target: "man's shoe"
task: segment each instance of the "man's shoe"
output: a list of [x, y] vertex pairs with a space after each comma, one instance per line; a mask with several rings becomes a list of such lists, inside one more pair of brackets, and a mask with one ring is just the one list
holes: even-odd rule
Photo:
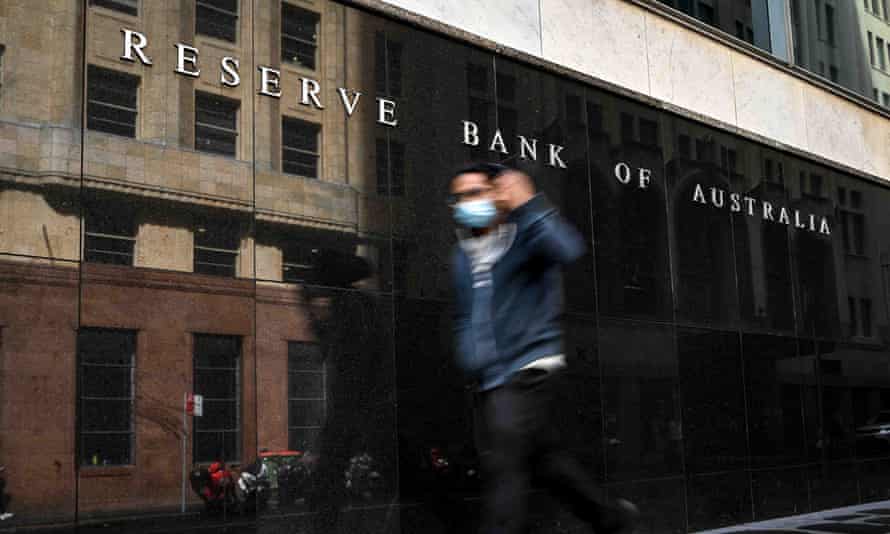
[[14, 514], [12, 513], [2, 513], [4, 514], [0, 514], [0, 520], [5, 520], [10, 519], [14, 517]]
[[639, 509], [632, 502], [622, 499], [615, 500], [612, 519], [604, 525], [596, 529], [597, 534], [629, 534], [633, 533], [637, 525], [640, 514]]

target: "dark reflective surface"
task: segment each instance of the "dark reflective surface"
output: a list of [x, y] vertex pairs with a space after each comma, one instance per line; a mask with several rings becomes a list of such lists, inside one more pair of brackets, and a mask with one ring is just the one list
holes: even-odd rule
[[637, 478], [663, 476], [682, 472], [683, 429], [679, 403], [679, 369], [670, 328], [631, 322], [603, 320], [600, 325], [600, 355], [603, 384], [604, 445], [606, 449], [606, 473], [609, 480], [625, 480]]
[[745, 435], [745, 419], [744, 396], [742, 389], [742, 362], [738, 335], [734, 333], [685, 329], [679, 329], [677, 333], [677, 349], [680, 371], [680, 389], [683, 407], [682, 418], [687, 472], [694, 473], [722, 471], [743, 468], [747, 462], [747, 442], [740, 438]]
[[721, 527], [733, 524], [748, 522], [753, 519], [752, 508], [750, 475], [746, 472], [738, 471], [714, 475], [693, 476], [688, 479], [689, 530], [701, 530]]
[[[445, 194], [454, 169], [474, 160], [500, 160], [521, 168], [585, 237], [590, 249], [565, 271], [565, 353], [571, 369], [561, 379], [554, 422], [583, 466], [614, 495], [637, 501], [643, 512], [642, 532], [683, 532], [887, 498], [890, 362], [887, 344], [889, 189], [433, 34], [333, 2], [313, 0], [294, 10], [257, 0], [229, 3], [215, 20], [234, 29], [197, 33], [193, 4], [141, 2], [135, 17], [107, 2], [53, 12], [54, 28], [71, 41], [86, 18], [87, 50], [47, 46], [44, 55], [23, 60], [37, 28], [20, 1], [0, 15], [13, 31], [5, 38], [3, 99], [15, 94], [15, 102], [0, 108], [0, 219], [0, 461], [15, 525], [113, 518], [123, 531], [147, 528], [136, 515], [158, 514], [157, 529], [239, 528], [267, 532], [469, 532], [478, 520], [486, 443], [472, 388], [453, 363], [450, 256], [457, 237]], [[571, 531], [579, 524], [542, 493], [534, 493], [531, 513], [536, 531]], [[118, 59], [122, 26], [146, 33], [154, 66]], [[199, 77], [176, 74], [171, 44], [179, 41], [199, 48]], [[234, 489], [244, 472], [262, 472], [268, 487], [263, 495]], [[211, 493], [191, 486], [215, 462], [226, 463]], [[219, 84], [223, 57], [238, 58], [241, 84]], [[281, 98], [264, 94], [260, 66], [279, 71]], [[394, 102], [397, 125], [382, 125], [378, 98]], [[301, 97], [302, 78], [319, 82], [319, 106]], [[757, 43], [756, 5], [737, 15], [747, 40], [749, 16]], [[188, 394], [202, 395], [201, 415], [186, 414]]]

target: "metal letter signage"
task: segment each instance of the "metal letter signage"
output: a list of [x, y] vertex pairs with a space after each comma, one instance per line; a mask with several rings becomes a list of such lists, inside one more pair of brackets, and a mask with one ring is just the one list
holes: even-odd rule
[[[146, 53], [149, 42], [145, 35], [134, 30], [122, 29], [123, 39], [123, 52], [119, 60], [133, 62], [138, 61], [147, 66], [153, 65], [151, 59]], [[177, 50], [174, 72], [186, 76], [197, 78], [201, 76], [201, 70], [198, 66], [199, 49], [181, 42], [173, 45]], [[258, 66], [260, 79], [259, 94], [275, 98], [282, 98], [280, 71], [268, 66]], [[309, 78], [300, 78], [299, 96], [297, 102], [303, 105], [325, 109], [319, 96], [322, 90], [320, 83], [316, 80]], [[240, 63], [238, 58], [227, 56], [221, 59], [219, 66], [219, 81], [222, 86], [232, 88], [240, 86], [241, 78], [238, 71]], [[398, 125], [397, 113], [397, 103], [391, 99], [377, 98], [377, 122], [387, 126], [394, 127]], [[362, 93], [341, 87], [336, 89], [348, 117], [352, 116], [355, 111]], [[354, 95], [350, 100], [349, 94]]]

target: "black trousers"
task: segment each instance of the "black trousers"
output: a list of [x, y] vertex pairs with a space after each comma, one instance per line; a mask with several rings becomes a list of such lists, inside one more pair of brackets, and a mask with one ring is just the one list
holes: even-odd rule
[[519, 534], [526, 528], [527, 497], [533, 478], [538, 478], [579, 517], [595, 527], [612, 524], [614, 511], [605, 494], [582, 469], [579, 463], [568, 454], [551, 424], [551, 412], [554, 389], [558, 385], [557, 375], [565, 371], [550, 372], [537, 369], [528, 369], [519, 372], [505, 385], [481, 394], [481, 408], [486, 427], [489, 449], [486, 467], [489, 483], [482, 534]]

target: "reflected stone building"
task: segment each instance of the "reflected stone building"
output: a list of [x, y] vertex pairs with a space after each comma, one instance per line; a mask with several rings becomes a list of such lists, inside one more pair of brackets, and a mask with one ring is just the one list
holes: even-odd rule
[[[888, 312], [890, 161], [880, 149], [890, 133], [886, 118], [859, 101], [846, 101], [752, 52], [778, 43], [766, 2], [657, 2], [677, 9], [610, 0], [594, 16], [580, 7], [571, 25], [584, 28], [588, 15], [626, 48], [646, 39], [646, 61], [629, 61], [603, 43], [577, 43], [584, 56], [595, 49], [601, 71], [591, 72], [581, 56], [544, 53], [549, 29], [525, 51], [524, 30], [487, 41], [444, 24], [484, 34], [470, 22], [441, 12], [442, 24], [384, 3], [321, 0], [54, 0], [43, 3], [9, 0], [0, 4], [0, 453], [16, 525], [71, 523], [152, 513], [183, 525], [215, 525], [183, 477], [192, 468], [221, 460], [238, 470], [264, 450], [305, 452], [320, 500], [342, 508], [341, 531], [468, 532], [478, 505], [488, 445], [475, 413], [478, 400], [452, 363], [450, 254], [456, 235], [445, 195], [452, 170], [472, 160], [498, 160], [521, 168], [588, 240], [589, 252], [566, 270], [566, 354], [573, 370], [562, 385], [556, 420], [584, 465], [614, 494], [639, 502], [646, 531], [679, 533], [889, 498], [890, 448], [878, 427], [890, 411], [890, 320]], [[798, 63], [848, 87], [884, 87], [845, 27], [889, 45], [858, 4], [792, 2], [787, 6]], [[316, 516], [318, 501], [283, 502], [277, 492], [268, 507], [250, 521], [276, 531]], [[186, 394], [203, 395], [203, 415], [184, 414]], [[710, 34], [683, 13], [729, 33]], [[505, 29], [522, 17], [497, 16]], [[641, 78], [636, 64], [652, 66]], [[848, 125], [869, 125], [868, 135]]]

